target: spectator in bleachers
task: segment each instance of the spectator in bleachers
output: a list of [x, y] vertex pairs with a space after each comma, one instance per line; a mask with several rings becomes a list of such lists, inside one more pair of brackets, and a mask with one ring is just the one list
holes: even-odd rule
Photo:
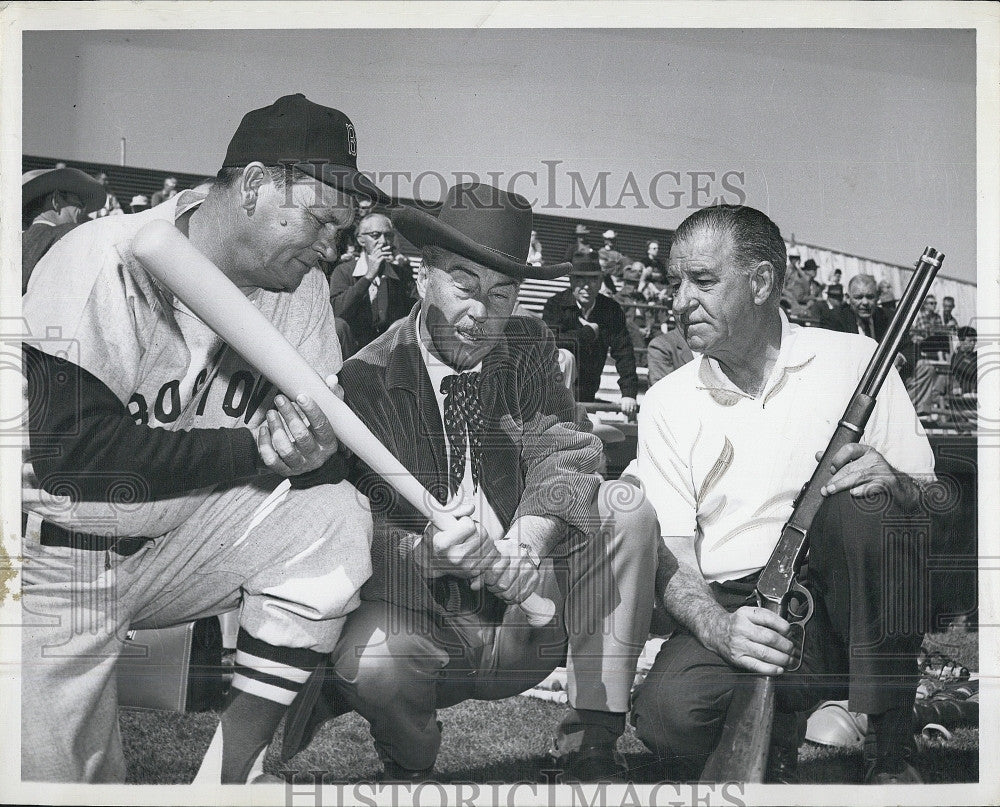
[[598, 251], [598, 258], [604, 276], [603, 285], [603, 291], [613, 297], [618, 294], [628, 258], [615, 248], [614, 241], [616, 234], [614, 230], [608, 229], [602, 235], [605, 244]]
[[[843, 308], [843, 320], [845, 324], [844, 332], [857, 333], [867, 336], [877, 341], [881, 341], [892, 319], [878, 304], [879, 293], [878, 284], [873, 276], [865, 274], [853, 276], [848, 285], [847, 305]], [[913, 345], [907, 334], [901, 341], [896, 360], [896, 368], [904, 381], [911, 375], [915, 362]]]
[[177, 179], [174, 177], [167, 177], [164, 180], [162, 189], [154, 193], [151, 200], [151, 206], [155, 207], [173, 197], [178, 193], [177, 186]]
[[946, 338], [942, 338], [946, 333], [941, 317], [937, 312], [937, 301], [934, 295], [928, 294], [910, 329], [911, 338], [919, 347], [921, 354], [936, 354], [942, 350], [948, 351], [948, 343]]
[[973, 327], [966, 326], [957, 328], [958, 343], [952, 355], [950, 365], [952, 388], [952, 395], [966, 395], [977, 392], [977, 357], [976, 348], [977, 332]]
[[643, 261], [645, 269], [642, 280], [640, 283], [640, 293], [644, 290], [645, 285], [651, 281], [661, 287], [666, 286], [666, 265], [663, 259], [659, 254], [660, 246], [658, 240], [651, 240], [647, 242], [647, 253]]
[[878, 286], [873, 276], [863, 274], [854, 276], [848, 284], [848, 304], [844, 311], [845, 332], [859, 333], [880, 342], [890, 321], [878, 307]]
[[942, 321], [943, 327], [953, 332], [957, 332], [958, 327], [958, 323], [953, 314], [955, 306], [955, 301], [953, 297], [949, 296], [945, 296], [942, 300]]
[[564, 255], [564, 261], [571, 262], [575, 256], [591, 254], [595, 250], [587, 243], [587, 237], [589, 234], [589, 229], [583, 224], [578, 224], [575, 228], [576, 242], [566, 248]]
[[610, 228], [602, 234], [604, 245], [598, 252], [602, 265], [602, 269], [609, 275], [617, 280], [622, 278], [625, 269], [629, 262], [628, 258], [618, 250], [615, 244], [616, 232]]
[[134, 195], [129, 205], [131, 213], [139, 213], [149, 209], [150, 205], [149, 197], [145, 195]]
[[639, 291], [639, 287], [645, 267], [642, 261], [635, 261], [627, 265], [623, 273], [623, 281], [621, 289], [619, 291], [619, 297], [625, 300], [639, 300], [643, 298]]
[[624, 269], [621, 286], [615, 297], [624, 310], [627, 327], [635, 347], [641, 347], [645, 345], [650, 330], [647, 326], [646, 310], [635, 307], [634, 303], [644, 302], [643, 296], [639, 293], [638, 288], [645, 267], [641, 261], [634, 261]]
[[845, 305], [843, 286], [836, 284], [827, 285], [825, 307], [818, 307], [819, 321], [819, 326], [830, 330], [848, 332], [855, 330], [847, 318], [849, 307]]
[[592, 252], [588, 255], [578, 255], [572, 260], [573, 268], [570, 277], [571, 287], [552, 296], [546, 303], [543, 310], [543, 319], [555, 336], [557, 345], [571, 351], [576, 359], [577, 370], [576, 397], [579, 402], [593, 402], [600, 387], [602, 373], [609, 351], [614, 359], [619, 378], [618, 383], [621, 393], [620, 409], [627, 414], [633, 414], [637, 408], [638, 381], [633, 343], [629, 335], [623, 310], [616, 301], [599, 292], [603, 277], [596, 253]]
[[809, 301], [807, 306], [809, 318], [817, 322], [820, 320], [822, 309], [827, 306], [824, 296], [825, 287], [820, 281], [813, 279], [810, 283], [810, 288]]
[[417, 298], [409, 261], [403, 256], [397, 256], [395, 250], [396, 232], [390, 219], [381, 213], [370, 213], [358, 223], [357, 241], [361, 249], [360, 257], [339, 262], [330, 273], [330, 299], [336, 318], [344, 356], [352, 355], [387, 330], [394, 322], [408, 315]]
[[60, 169], [42, 169], [29, 171], [22, 175], [22, 295], [26, 290], [31, 274], [35, 266], [56, 241], [79, 224], [89, 214], [98, 210], [106, 201], [106, 190], [97, 180], [80, 170], [65, 167]]
[[[807, 276], [810, 281], [817, 279], [818, 265], [814, 259], [808, 258], [802, 266], [802, 272]], [[839, 280], [832, 282], [839, 283]]]
[[118, 200], [114, 193], [110, 190], [108, 177], [106, 173], [102, 172], [97, 175], [97, 180], [103, 188], [105, 193], [105, 201], [102, 207], [98, 210], [90, 214], [90, 218], [94, 219], [112, 215], [121, 215], [124, 213]]
[[842, 284], [842, 271], [839, 269], [834, 269], [831, 275], [830, 282], [832, 284]]
[[890, 317], [895, 313], [897, 306], [897, 302], [892, 284], [887, 280], [883, 280], [878, 283], [879, 300], [878, 303], [879, 307], [884, 313]]
[[669, 318], [669, 309], [671, 301], [671, 294], [666, 271], [666, 265], [663, 259], [659, 254], [660, 248], [659, 242], [655, 239], [647, 242], [647, 253], [643, 261], [644, 269], [638, 288], [640, 294], [647, 303], [661, 308], [647, 310], [645, 314], [647, 324], [645, 329], [647, 338], [658, 330]]
[[536, 231], [532, 230], [530, 234], [529, 250], [527, 260], [528, 265], [541, 266], [543, 262], [542, 247]]
[[648, 344], [647, 351], [648, 385], [651, 386], [661, 379], [693, 359], [693, 353], [684, 338], [680, 328], [675, 328], [666, 332], [657, 334]]
[[940, 404], [943, 393], [941, 378], [936, 364], [949, 349], [948, 334], [937, 311], [937, 303], [935, 295], [927, 295], [909, 331], [910, 338], [915, 347], [914, 352], [915, 365], [911, 376], [906, 381], [906, 386], [914, 407], [919, 415], [929, 415], [935, 404]]
[[800, 256], [796, 253], [790, 253], [787, 257], [787, 266], [783, 283], [781, 299], [787, 315], [792, 318], [799, 319], [810, 318], [810, 277], [799, 264]]

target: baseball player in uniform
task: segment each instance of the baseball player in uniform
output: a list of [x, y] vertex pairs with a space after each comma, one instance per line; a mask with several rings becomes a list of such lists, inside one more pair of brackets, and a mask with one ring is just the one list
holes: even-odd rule
[[245, 115], [230, 144], [223, 168], [205, 195], [187, 191], [141, 214], [99, 219], [70, 232], [38, 263], [23, 301], [31, 336], [23, 340], [31, 429], [24, 495], [22, 779], [36, 781], [114, 782], [124, 780], [125, 767], [117, 721], [115, 665], [128, 629], [167, 626], [240, 608], [235, 677], [218, 732], [201, 771], [218, 782], [245, 783], [301, 683], [336, 643], [344, 618], [358, 603], [357, 591], [370, 574], [371, 521], [366, 500], [347, 483], [332, 426], [310, 400], [288, 401], [144, 269], [132, 252], [133, 239], [146, 223], [168, 219], [237, 285], [333, 387], [341, 359], [326, 280], [315, 264], [335, 258], [334, 237], [355, 215], [355, 196], [387, 201], [357, 170], [355, 129], [344, 114], [293, 94]]

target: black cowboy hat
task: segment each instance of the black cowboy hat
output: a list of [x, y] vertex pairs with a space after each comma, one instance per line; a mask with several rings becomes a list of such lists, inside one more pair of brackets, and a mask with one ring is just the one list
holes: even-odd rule
[[573, 266], [569, 262], [537, 266], [527, 264], [533, 217], [531, 207], [524, 197], [482, 183], [466, 183], [449, 188], [437, 218], [413, 207], [397, 207], [388, 212], [397, 231], [418, 248], [436, 246], [516, 279], [553, 279], [567, 274]]
[[25, 210], [30, 204], [56, 191], [76, 194], [84, 202], [84, 214], [93, 213], [103, 207], [107, 199], [107, 191], [103, 185], [91, 176], [78, 169], [66, 167], [67, 168], [43, 169], [28, 171], [22, 175], [22, 205]]
[[597, 252], [589, 252], [591, 253], [573, 255], [572, 264], [571, 275], [576, 276], [603, 276], [603, 271], [600, 265], [599, 257]]

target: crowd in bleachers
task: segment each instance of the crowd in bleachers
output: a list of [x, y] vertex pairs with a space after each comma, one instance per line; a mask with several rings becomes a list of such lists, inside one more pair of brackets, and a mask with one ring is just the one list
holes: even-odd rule
[[[648, 241], [646, 256], [635, 262], [615, 248], [615, 232], [609, 229], [602, 234], [603, 246], [597, 250], [588, 243], [589, 228], [580, 223], [575, 229], [576, 241], [565, 248], [564, 259], [576, 261], [596, 253], [603, 279], [599, 292], [619, 303], [638, 363], [647, 367], [647, 385], [651, 385], [694, 357], [679, 330], [675, 329], [672, 311], [673, 291], [657, 241]], [[897, 367], [918, 413], [927, 425], [972, 429], [975, 414], [977, 369], [975, 328], [959, 326], [953, 296], [943, 296], [939, 314], [936, 295], [928, 295], [899, 351]], [[789, 320], [800, 325], [861, 334], [880, 340], [898, 304], [891, 283], [866, 274], [856, 274], [844, 280], [841, 269], [831, 270], [825, 283], [817, 278], [822, 267], [812, 257], [800, 264], [800, 254], [789, 252], [781, 304]], [[594, 343], [599, 356], [578, 355], [587, 351], [581, 343], [575, 347], [577, 366], [607, 360], [608, 344]], [[560, 329], [556, 316], [545, 316], [550, 328]], [[621, 388], [623, 397], [628, 397], [627, 384]], [[562, 331], [572, 330], [562, 323]]]
[[[577, 386], [581, 369], [589, 379], [576, 391], [580, 400], [592, 401], [609, 351], [617, 366], [622, 398], [636, 399], [633, 367], [645, 368], [646, 385], [651, 385], [693, 357], [671, 314], [673, 292], [658, 239], [647, 239], [642, 258], [633, 258], [618, 248], [616, 231], [604, 229], [598, 248], [587, 225], [579, 222], [574, 229], [575, 240], [563, 249], [562, 259], [576, 266], [568, 290], [548, 289], [545, 319], [564, 350], [573, 354]], [[350, 356], [406, 314], [417, 298], [412, 261], [400, 250], [390, 220], [363, 200], [354, 224], [338, 234], [339, 261], [321, 265], [331, 284], [331, 299], [346, 357]], [[929, 296], [900, 352], [898, 367], [919, 414], [929, 423], [967, 426], [974, 411], [976, 388], [976, 331], [958, 324], [953, 296], [943, 296], [939, 314], [935, 296]], [[57, 161], [54, 168], [29, 171], [22, 176], [23, 283], [25, 289], [34, 265], [59, 237], [87, 219], [140, 212], [168, 200], [183, 190], [175, 176], [163, 177], [161, 189], [151, 194], [134, 194], [126, 205], [119, 201], [104, 170], [92, 175]], [[813, 257], [802, 262], [794, 248], [789, 251], [781, 303], [790, 320], [802, 325], [863, 334], [879, 339], [897, 304], [891, 282], [856, 273], [845, 282], [839, 268], [819, 279], [821, 267]], [[589, 321], [597, 295], [616, 304], [624, 323], [625, 340], [605, 313], [600, 324]], [[575, 301], [584, 327], [569, 327], [557, 304]], [[533, 230], [527, 263], [542, 265], [543, 245]], [[594, 286], [588, 274], [599, 273], [599, 282]], [[593, 286], [595, 298], [591, 301], [585, 289]], [[530, 304], [521, 313], [538, 314]]]

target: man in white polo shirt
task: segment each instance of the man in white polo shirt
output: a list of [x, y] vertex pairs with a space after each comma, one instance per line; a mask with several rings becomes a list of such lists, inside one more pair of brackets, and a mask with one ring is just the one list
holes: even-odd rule
[[794, 497], [812, 472], [876, 346], [865, 336], [792, 326], [779, 307], [786, 257], [781, 233], [766, 215], [751, 208], [719, 206], [695, 212], [678, 227], [669, 257], [669, 272], [677, 285], [674, 313], [696, 358], [650, 389], [640, 413], [637, 458], [625, 473], [642, 483], [657, 512], [664, 544], [657, 581], [658, 595], [681, 629], [665, 644], [637, 699], [633, 715], [640, 738], [673, 768], [670, 776], [697, 776], [718, 740], [733, 689], [748, 672], [779, 676], [777, 714], [768, 780], [794, 781], [796, 715], [823, 698], [850, 696], [850, 710], [869, 714], [874, 737], [866, 751], [868, 782], [920, 781], [907, 759], [921, 630], [903, 604], [917, 600], [916, 540], [905, 530], [887, 528], [918, 515], [924, 482], [933, 478], [933, 454], [898, 375], [891, 371], [862, 440], [836, 455], [836, 472], [824, 492], [828, 500], [812, 525], [807, 581], [816, 599], [816, 613], [808, 625], [801, 669], [782, 676], [794, 653], [787, 621], [751, 604], [754, 586], [792, 510]]

